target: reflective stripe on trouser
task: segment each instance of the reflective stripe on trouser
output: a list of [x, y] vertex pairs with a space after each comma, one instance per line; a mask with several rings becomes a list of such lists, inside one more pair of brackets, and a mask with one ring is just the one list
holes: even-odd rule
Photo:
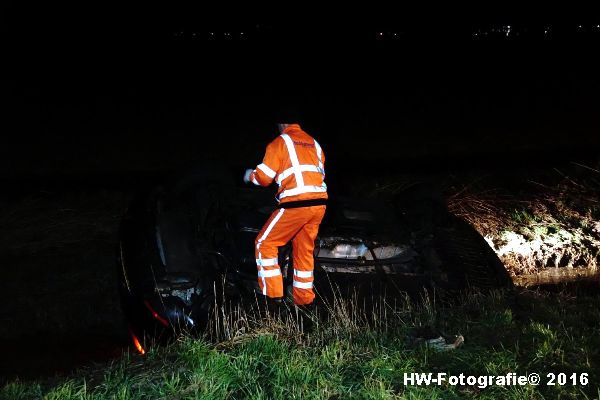
[[267, 221], [257, 237], [255, 243], [257, 267], [259, 273], [258, 283], [262, 293], [269, 297], [284, 297], [282, 274], [274, 271], [279, 271], [279, 266], [276, 262], [278, 257], [278, 247], [282, 246], [292, 240], [293, 252], [293, 262], [295, 273], [293, 277], [293, 295], [295, 304], [310, 304], [315, 298], [312, 286], [313, 280], [314, 258], [313, 259], [314, 244], [320, 224], [325, 212], [325, 206], [315, 206], [275, 210]]

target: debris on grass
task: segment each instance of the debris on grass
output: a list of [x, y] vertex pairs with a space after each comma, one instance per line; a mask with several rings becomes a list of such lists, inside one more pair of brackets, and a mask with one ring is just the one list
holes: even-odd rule
[[427, 346], [432, 348], [437, 351], [448, 351], [453, 350], [461, 346], [464, 342], [464, 338], [462, 335], [458, 335], [454, 340], [448, 341], [444, 337], [440, 336], [438, 338], [430, 339], [426, 341]]

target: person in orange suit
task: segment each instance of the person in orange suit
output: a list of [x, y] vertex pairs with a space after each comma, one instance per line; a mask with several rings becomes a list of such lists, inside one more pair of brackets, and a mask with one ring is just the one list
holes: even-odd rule
[[325, 160], [324, 152], [318, 142], [302, 129], [298, 123], [282, 123], [278, 125], [280, 135], [268, 144], [263, 161], [254, 170], [248, 169], [243, 177], [245, 182], [266, 187], [275, 182], [278, 186], [277, 197], [278, 207], [271, 215], [257, 236], [255, 242], [255, 251], [258, 274], [258, 283], [262, 294], [275, 301], [280, 301], [284, 296], [283, 280], [278, 260], [278, 247], [285, 245], [291, 240], [293, 248], [293, 283], [292, 290], [294, 305], [308, 307], [314, 302], [313, 280], [314, 262], [313, 253], [315, 240], [326, 209], [327, 191], [324, 166]]

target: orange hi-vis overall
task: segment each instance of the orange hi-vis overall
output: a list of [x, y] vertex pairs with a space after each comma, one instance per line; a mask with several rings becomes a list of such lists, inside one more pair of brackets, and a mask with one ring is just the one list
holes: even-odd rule
[[271, 298], [284, 297], [283, 281], [278, 260], [278, 247], [285, 245], [291, 240], [293, 248], [293, 298], [295, 304], [304, 305], [312, 303], [315, 296], [313, 290], [314, 244], [326, 207], [323, 202], [327, 197], [324, 168], [325, 156], [318, 142], [305, 132], [296, 124], [291, 124], [274, 140], [268, 145], [263, 161], [250, 175], [249, 180], [259, 186], [269, 186], [274, 180], [279, 186], [277, 197], [280, 208], [276, 209], [269, 218], [255, 240], [255, 251], [258, 274], [258, 284], [263, 294]]

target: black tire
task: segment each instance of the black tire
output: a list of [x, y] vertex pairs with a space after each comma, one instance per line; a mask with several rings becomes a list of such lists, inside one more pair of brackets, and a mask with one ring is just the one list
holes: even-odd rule
[[462, 290], [472, 288], [483, 290], [503, 288], [512, 288], [513, 284], [509, 274], [500, 260], [484, 239], [472, 226], [462, 219], [450, 215], [445, 224], [435, 228], [435, 245], [442, 258], [444, 272], [446, 272], [448, 278], [446, 283], [440, 285], [451, 290]]

